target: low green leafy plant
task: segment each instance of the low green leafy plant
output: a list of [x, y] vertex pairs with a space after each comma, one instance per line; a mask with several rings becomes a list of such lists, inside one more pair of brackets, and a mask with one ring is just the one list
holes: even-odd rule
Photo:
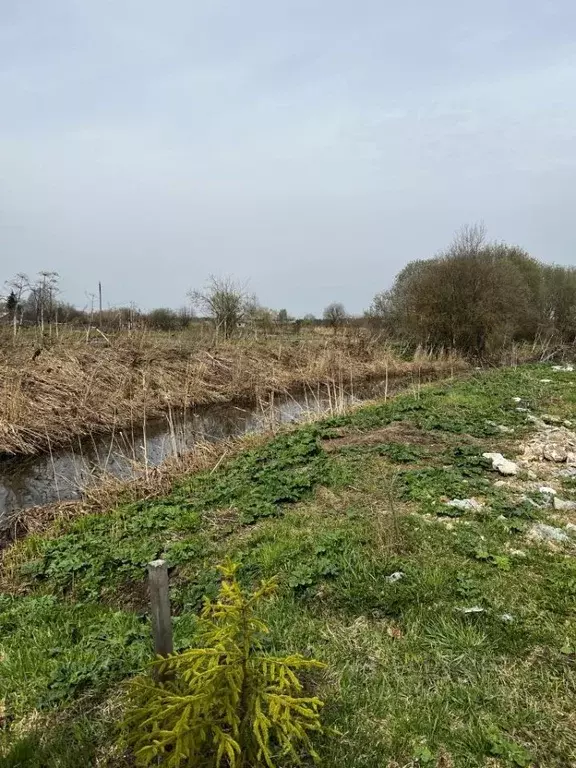
[[214, 602], [206, 599], [201, 615], [197, 637], [199, 646], [153, 662], [154, 675], [133, 679], [129, 689], [129, 707], [124, 723], [124, 737], [140, 765], [156, 764], [159, 759], [169, 768], [196, 766], [207, 768], [275, 767], [278, 759], [287, 756], [298, 761], [300, 751], [306, 751], [315, 761], [318, 757], [311, 743], [311, 733], [322, 731], [320, 713], [323, 703], [318, 697], [306, 696], [297, 671], [325, 667], [321, 662], [296, 654], [281, 658], [263, 653], [262, 637], [269, 629], [254, 613], [258, 603], [276, 590], [275, 581], [264, 582], [252, 595], [244, 593], [236, 579], [237, 565], [229, 563], [221, 567], [223, 578], [218, 597]]

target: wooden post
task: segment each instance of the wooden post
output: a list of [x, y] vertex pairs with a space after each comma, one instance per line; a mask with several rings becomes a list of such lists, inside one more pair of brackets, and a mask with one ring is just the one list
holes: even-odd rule
[[166, 561], [159, 559], [148, 563], [148, 572], [150, 595], [152, 625], [155, 653], [165, 657], [173, 652], [172, 628], [168, 584], [168, 571]]

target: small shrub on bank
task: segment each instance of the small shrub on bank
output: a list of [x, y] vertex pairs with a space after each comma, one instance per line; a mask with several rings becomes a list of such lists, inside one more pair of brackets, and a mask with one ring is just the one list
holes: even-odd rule
[[279, 658], [262, 653], [261, 637], [268, 627], [254, 615], [258, 602], [275, 592], [275, 582], [264, 582], [254, 593], [247, 595], [241, 589], [235, 577], [237, 566], [229, 564], [220, 568], [224, 576], [216, 602], [206, 601], [201, 616], [198, 639], [201, 646], [153, 663], [162, 682], [157, 682], [151, 677], [139, 677], [132, 682], [129, 693], [130, 707], [124, 723], [127, 741], [140, 765], [156, 764], [159, 758], [167, 767], [198, 766], [205, 768], [275, 767], [279, 757], [290, 756], [298, 761], [300, 749], [317, 759], [310, 737], [310, 733], [322, 731], [319, 712], [323, 704], [317, 697], [305, 696], [303, 685], [296, 674], [301, 670], [324, 667], [321, 662], [298, 655]]

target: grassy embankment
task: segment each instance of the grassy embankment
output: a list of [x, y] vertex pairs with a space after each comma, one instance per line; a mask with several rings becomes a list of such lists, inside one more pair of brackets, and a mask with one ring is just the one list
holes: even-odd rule
[[84, 334], [70, 332], [39, 346], [36, 337], [24, 333], [14, 341], [5, 334], [0, 340], [0, 454], [30, 454], [67, 444], [75, 439], [134, 425], [141, 428], [143, 421], [176, 409], [201, 404], [265, 399], [271, 392], [282, 392], [319, 384], [346, 386], [372, 377], [395, 376], [410, 373], [422, 375], [460, 370], [467, 366], [462, 359], [449, 356], [433, 356], [418, 352], [408, 360], [388, 345], [370, 342], [366, 337], [308, 331], [299, 335], [254, 339], [243, 338], [215, 344], [188, 331], [178, 333], [140, 332], [118, 334], [107, 339], [99, 336], [87, 344]]
[[[143, 667], [151, 652], [144, 573], [146, 561], [163, 554], [170, 563], [177, 646], [193, 643], [195, 615], [203, 594], [213, 594], [217, 583], [216, 565], [228, 554], [241, 563], [240, 579], [247, 584], [278, 573], [280, 594], [264, 608], [264, 618], [271, 625], [270, 647], [275, 653], [308, 652], [329, 664], [310, 684], [326, 702], [324, 722], [335, 730], [320, 741], [319, 750], [329, 768], [373, 768], [377, 766], [540, 766], [564, 768], [576, 765], [576, 734], [573, 703], [576, 685], [576, 541], [552, 546], [532, 542], [526, 534], [536, 520], [564, 526], [576, 513], [556, 513], [525, 473], [504, 486], [481, 454], [488, 449], [515, 458], [521, 441], [537, 428], [519, 407], [569, 418], [576, 416], [576, 373], [550, 373], [548, 365], [494, 371], [466, 381], [437, 385], [280, 435], [178, 485], [166, 499], [130, 504], [106, 514], [82, 517], [16, 543], [4, 556], [0, 608], [0, 690], [5, 699], [2, 766], [58, 767], [130, 765], [113, 746], [115, 726], [121, 714], [121, 681]], [[550, 475], [552, 464], [534, 461], [533, 469], [565, 499], [576, 498], [573, 479]], [[481, 509], [461, 512], [445, 505], [446, 499], [470, 497], [485, 503]]]

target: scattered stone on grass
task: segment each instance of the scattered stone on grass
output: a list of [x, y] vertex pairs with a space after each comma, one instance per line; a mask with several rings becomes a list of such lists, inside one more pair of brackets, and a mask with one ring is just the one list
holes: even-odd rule
[[478, 511], [484, 508], [484, 504], [473, 498], [468, 498], [464, 499], [453, 499], [445, 503], [447, 506], [455, 508], [464, 511]]
[[501, 474], [507, 476], [518, 475], [519, 468], [516, 463], [504, 458], [504, 457], [501, 453], [487, 452], [482, 454], [484, 458], [488, 459], [492, 461], [492, 468]]
[[570, 522], [566, 524], [566, 530], [571, 534], [576, 534], [576, 524]]
[[561, 499], [556, 496], [553, 501], [554, 509], [561, 512], [571, 512], [576, 510], [576, 502], [574, 501]]
[[562, 417], [554, 415], [548, 414], [542, 414], [541, 419], [547, 424], [556, 425], [560, 425], [563, 421]]
[[486, 424], [496, 429], [504, 434], [509, 434], [514, 433], [514, 428], [506, 426], [490, 420], [486, 420]]
[[542, 494], [552, 496], [556, 496], [557, 492], [554, 488], [547, 486], [539, 486], [538, 491]]
[[553, 543], [563, 543], [571, 541], [569, 537], [562, 529], [541, 523], [536, 523], [531, 528], [528, 534], [528, 538], [538, 541]]
[[545, 446], [543, 452], [543, 458], [546, 460], [558, 463], [566, 462], [567, 458], [567, 452], [563, 448], [555, 446]]
[[572, 431], [563, 426], [550, 426], [543, 423], [543, 427], [523, 445], [523, 461], [548, 461], [554, 463], [561, 463], [576, 464], [576, 434]]

